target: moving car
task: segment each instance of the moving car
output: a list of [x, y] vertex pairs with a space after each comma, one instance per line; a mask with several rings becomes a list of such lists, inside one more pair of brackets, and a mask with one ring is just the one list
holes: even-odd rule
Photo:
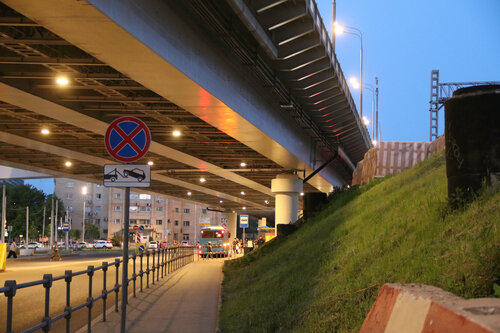
[[158, 242], [156, 241], [150, 241], [148, 245], [148, 249], [158, 249]]
[[76, 248], [79, 249], [84, 248], [84, 249], [88, 248], [92, 248], [92, 245], [86, 242], [79, 242], [76, 244]]
[[96, 249], [102, 248], [107, 249], [112, 249], [113, 247], [113, 246], [111, 241], [103, 240], [97, 240], [96, 242], [95, 240], [94, 247]]

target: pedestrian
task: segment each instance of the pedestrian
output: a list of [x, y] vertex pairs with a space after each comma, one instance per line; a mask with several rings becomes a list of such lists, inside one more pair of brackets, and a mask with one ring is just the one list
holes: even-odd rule
[[256, 242], [256, 246], [258, 247], [262, 245], [262, 243], [263, 245], [265, 241], [263, 237], [261, 236], [259, 236], [258, 240]]
[[57, 241], [54, 241], [54, 243], [52, 249], [52, 255], [50, 261], [55, 260], [61, 261], [62, 259], [59, 254], [59, 251]]
[[7, 258], [11, 258], [9, 257], [14, 256], [14, 258], [17, 258], [17, 252], [16, 254], [17, 247], [16, 243], [13, 241], [10, 246], [9, 248], [9, 252]]
[[213, 258], [213, 248], [211, 242], [209, 241], [207, 245], [207, 259], [210, 255], [210, 258]]

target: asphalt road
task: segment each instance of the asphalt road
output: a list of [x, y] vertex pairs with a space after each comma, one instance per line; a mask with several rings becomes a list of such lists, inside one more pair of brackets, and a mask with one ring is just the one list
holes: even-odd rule
[[[121, 254], [117, 253], [101, 253], [86, 254], [70, 257], [66, 257], [61, 261], [49, 261], [48, 259], [26, 260], [8, 259], [6, 272], [0, 273], [0, 286], [4, 286], [5, 280], [14, 280], [18, 283], [29, 282], [43, 279], [44, 274], [53, 274], [54, 277], [64, 275], [65, 270], [71, 270], [75, 272], [86, 270], [89, 265], [96, 267], [100, 266], [106, 261], [111, 264], [115, 258], [121, 258]], [[17, 290], [13, 303], [14, 311], [13, 329], [15, 333], [39, 324], [44, 316], [45, 290], [43, 285]], [[50, 312], [51, 318], [62, 313], [66, 304], [66, 284], [64, 280], [54, 282], [50, 292]], [[71, 283], [71, 306], [74, 307], [85, 302], [89, 294], [89, 278], [87, 274], [74, 277]], [[71, 331], [74, 332], [86, 324], [88, 316], [88, 308], [83, 308], [74, 313], [71, 320]], [[96, 297], [103, 292], [103, 271], [95, 271], [92, 281], [92, 296]], [[6, 326], [7, 298], [0, 294], [0, 332], [4, 331]], [[106, 287], [109, 291], [116, 283], [116, 268], [113, 266], [108, 268]], [[101, 299], [92, 307], [92, 319], [102, 313], [103, 303]], [[65, 319], [62, 319], [53, 325], [53, 332], [62, 332], [65, 328]], [[114, 307], [115, 293], [108, 295], [107, 308]], [[119, 275], [119, 283], [121, 283], [122, 268], [120, 264]], [[132, 273], [132, 260], [129, 266], [129, 277]], [[136, 265], [136, 272], [140, 271], [138, 259]], [[146, 261], [144, 257], [143, 266], [146, 269]], [[133, 289], [130, 285], [129, 292]], [[121, 294], [118, 298], [121, 302]]]

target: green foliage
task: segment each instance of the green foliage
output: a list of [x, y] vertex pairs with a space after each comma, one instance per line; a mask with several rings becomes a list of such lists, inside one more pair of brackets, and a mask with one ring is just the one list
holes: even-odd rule
[[72, 239], [76, 240], [80, 240], [81, 238], [81, 230], [77, 229], [70, 229], [69, 233], [69, 237]]
[[86, 222], [88, 223], [85, 223], [85, 239], [88, 240], [93, 240], [98, 239], [100, 238], [100, 234], [98, 226], [94, 224], [90, 223]]
[[466, 298], [492, 296], [494, 292], [494, 283], [500, 281], [500, 190], [487, 188], [462, 210], [448, 210], [444, 154], [440, 154], [409, 170], [374, 182], [364, 187], [335, 192], [329, 199], [329, 204], [313, 219], [305, 223], [292, 235], [266, 244], [238, 260], [227, 262], [224, 268], [224, 276], [220, 325], [222, 332], [248, 331], [257, 332], [357, 332], [370, 309], [381, 286], [389, 282], [430, 284], [444, 289]]
[[118, 233], [114, 235], [111, 239], [113, 246], [121, 246], [121, 242], [123, 241], [123, 238], [121, 234]]

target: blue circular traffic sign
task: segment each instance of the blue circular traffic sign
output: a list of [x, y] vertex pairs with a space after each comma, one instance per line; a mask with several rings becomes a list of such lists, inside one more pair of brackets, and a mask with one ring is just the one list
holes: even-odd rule
[[140, 252], [144, 252], [145, 248], [145, 246], [144, 245], [140, 245], [138, 248], [138, 249]]
[[139, 230], [142, 230], [140, 231], [144, 230], [144, 226], [142, 224], [139, 228]]
[[122, 117], [115, 120], [109, 125], [105, 135], [105, 145], [108, 152], [115, 159], [122, 162], [131, 162], [139, 159], [145, 155], [149, 148], [151, 140], [151, 135], [149, 129], [146, 124], [139, 119], [134, 117]]

